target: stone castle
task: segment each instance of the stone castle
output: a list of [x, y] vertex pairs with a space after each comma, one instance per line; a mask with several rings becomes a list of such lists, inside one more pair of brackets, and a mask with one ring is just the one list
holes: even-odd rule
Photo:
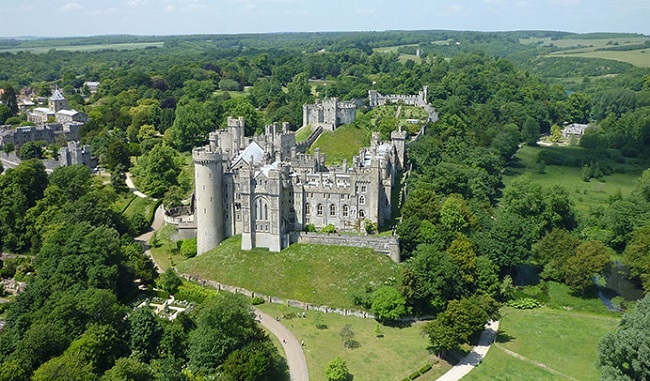
[[[363, 230], [366, 221], [381, 226], [391, 218], [391, 189], [395, 184], [396, 172], [403, 168], [405, 161], [405, 145], [406, 133], [399, 130], [392, 133], [390, 142], [381, 142], [378, 133], [372, 134], [370, 147], [361, 148], [358, 156], [354, 157], [351, 163], [344, 162], [339, 166], [327, 166], [325, 155], [316, 150], [312, 155], [300, 152], [293, 132], [288, 131], [288, 124], [266, 126], [264, 135], [244, 137], [244, 119], [229, 118], [226, 129], [211, 133], [208, 146], [193, 149], [195, 181], [194, 218], [196, 225], [198, 255], [216, 247], [223, 239], [236, 234], [242, 234], [242, 249], [261, 247], [277, 252], [295, 242], [299, 233], [310, 223], [317, 229], [332, 224], [339, 232]], [[329, 113], [338, 108], [334, 99], [330, 104], [335, 108], [324, 107], [323, 111]], [[323, 123], [337, 122], [323, 114]]]
[[325, 131], [332, 131], [342, 124], [350, 124], [354, 122], [356, 118], [357, 103], [350, 101], [338, 101], [337, 98], [328, 98], [313, 104], [307, 104], [303, 105], [303, 126], [310, 125], [315, 129], [320, 127]]
[[424, 86], [423, 90], [416, 95], [383, 95], [375, 90], [368, 90], [368, 106], [372, 108], [389, 104], [402, 103], [406, 105], [422, 107], [428, 106], [428, 86]]

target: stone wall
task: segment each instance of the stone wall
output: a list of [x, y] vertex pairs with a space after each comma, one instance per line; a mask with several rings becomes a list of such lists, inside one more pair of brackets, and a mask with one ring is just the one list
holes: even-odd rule
[[296, 232], [292, 238], [292, 242], [312, 244], [342, 246], [355, 247], [370, 248], [376, 251], [389, 255], [390, 258], [398, 264], [400, 260], [399, 242], [397, 236], [359, 236], [333, 233], [329, 234], [304, 232]]
[[316, 140], [319, 137], [323, 130], [322, 127], [318, 126], [317, 128], [312, 131], [310, 135], [306, 140], [299, 142], [296, 143], [296, 150], [299, 152], [305, 153], [311, 146]]

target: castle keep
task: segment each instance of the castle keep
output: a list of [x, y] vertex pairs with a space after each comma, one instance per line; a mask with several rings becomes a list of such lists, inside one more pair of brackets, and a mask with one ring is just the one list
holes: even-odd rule
[[215, 248], [224, 238], [237, 234], [242, 234], [242, 249], [261, 247], [277, 252], [296, 241], [298, 232], [303, 231], [308, 223], [320, 228], [331, 224], [339, 231], [362, 230], [366, 221], [381, 225], [391, 218], [391, 188], [394, 184], [396, 171], [401, 170], [405, 159], [405, 132], [393, 131], [390, 142], [381, 142], [378, 133], [373, 133], [370, 147], [361, 148], [358, 156], [354, 157], [351, 163], [344, 162], [339, 166], [327, 167], [325, 155], [316, 150], [312, 156], [298, 151], [294, 132], [289, 132], [286, 124], [280, 128], [277, 124], [266, 126], [264, 135], [244, 137], [244, 120], [229, 118], [227, 129], [211, 133], [208, 146], [193, 149], [196, 185], [194, 213], [197, 230], [198, 255]]
[[337, 98], [328, 98], [314, 104], [307, 104], [303, 105], [303, 126], [310, 125], [314, 128], [320, 127], [326, 131], [332, 131], [342, 124], [350, 124], [354, 122], [356, 118], [356, 114], [357, 106], [355, 102], [349, 101], [338, 101]]

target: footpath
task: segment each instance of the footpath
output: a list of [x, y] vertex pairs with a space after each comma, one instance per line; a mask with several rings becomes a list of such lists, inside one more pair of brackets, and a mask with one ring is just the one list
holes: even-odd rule
[[491, 344], [495, 341], [498, 331], [499, 321], [490, 321], [486, 326], [479, 339], [478, 343], [469, 354], [442, 376], [437, 379], [437, 381], [455, 381], [459, 380], [466, 375], [477, 365], [482, 361], [490, 348]]

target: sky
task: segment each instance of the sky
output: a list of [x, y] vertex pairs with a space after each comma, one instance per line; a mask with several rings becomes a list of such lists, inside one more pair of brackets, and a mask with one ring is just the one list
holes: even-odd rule
[[152, 35], [221, 34], [283, 32], [345, 31], [417, 30], [439, 29], [485, 31], [530, 30], [550, 30], [576, 32], [629, 32], [650, 35], [650, 0], [387, 0], [133, 0], [0, 0], [0, 36], [36, 36], [51, 37], [120, 34]]

